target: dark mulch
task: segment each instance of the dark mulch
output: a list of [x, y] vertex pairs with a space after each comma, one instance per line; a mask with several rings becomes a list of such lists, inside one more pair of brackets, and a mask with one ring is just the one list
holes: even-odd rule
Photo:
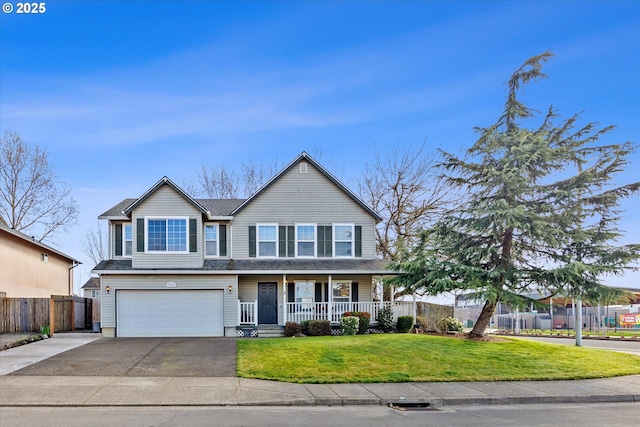
[[57, 355], [14, 372], [9, 375], [77, 376], [178, 377], [236, 377], [236, 338], [102, 338], [93, 342]]

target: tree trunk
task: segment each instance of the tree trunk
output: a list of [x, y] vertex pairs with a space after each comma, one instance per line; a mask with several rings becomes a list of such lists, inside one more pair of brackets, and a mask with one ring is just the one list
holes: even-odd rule
[[487, 327], [489, 326], [492, 315], [493, 316], [497, 302], [492, 303], [489, 301], [487, 301], [484, 306], [478, 319], [469, 335], [472, 338], [480, 338], [484, 336]]

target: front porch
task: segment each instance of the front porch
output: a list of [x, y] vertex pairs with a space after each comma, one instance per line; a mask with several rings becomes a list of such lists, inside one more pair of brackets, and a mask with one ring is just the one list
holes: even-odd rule
[[[341, 317], [347, 312], [366, 312], [370, 314], [371, 324], [376, 324], [378, 320], [378, 313], [380, 309], [386, 306], [391, 306], [393, 310], [394, 318], [410, 315], [415, 317], [416, 313], [415, 303], [401, 301], [389, 302], [301, 302], [285, 303], [284, 318], [284, 323], [289, 322], [294, 322], [299, 323], [306, 320], [327, 320], [334, 324], [338, 324]], [[258, 301], [248, 302], [238, 300], [238, 325], [258, 325]]]

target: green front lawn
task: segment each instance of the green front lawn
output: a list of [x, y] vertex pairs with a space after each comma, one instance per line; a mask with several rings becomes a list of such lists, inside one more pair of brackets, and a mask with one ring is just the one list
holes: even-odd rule
[[392, 334], [388, 335], [367, 335], [348, 337], [319, 337], [256, 339], [239, 340], [237, 344], [238, 352], [237, 372], [240, 377], [264, 379], [302, 383], [358, 383], [381, 382], [549, 380], [597, 378], [625, 375], [640, 374], [640, 357], [628, 354], [519, 340], [506, 339], [502, 342], [488, 342], [436, 336], [408, 334]]

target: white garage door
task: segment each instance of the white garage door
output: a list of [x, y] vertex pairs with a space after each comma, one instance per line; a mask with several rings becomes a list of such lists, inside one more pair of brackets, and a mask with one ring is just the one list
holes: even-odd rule
[[181, 337], [224, 336], [223, 317], [223, 290], [159, 290], [155, 291], [143, 290], [118, 290], [116, 295], [117, 303], [117, 337]]

